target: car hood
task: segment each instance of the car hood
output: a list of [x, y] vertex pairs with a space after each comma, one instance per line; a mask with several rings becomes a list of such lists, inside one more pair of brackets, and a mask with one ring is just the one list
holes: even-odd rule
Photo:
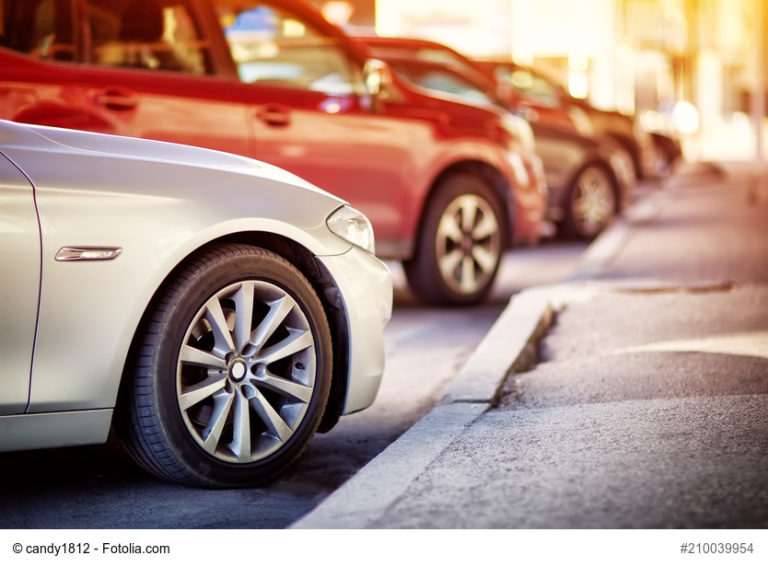
[[52, 145], [98, 154], [126, 157], [169, 164], [176, 164], [208, 169], [256, 176], [293, 185], [328, 196], [342, 203], [343, 201], [303, 179], [285, 170], [257, 160], [233, 154], [191, 146], [136, 138], [41, 126], [21, 124], [0, 120], [0, 151], [15, 147], [20, 148], [40, 148], [41, 138]]

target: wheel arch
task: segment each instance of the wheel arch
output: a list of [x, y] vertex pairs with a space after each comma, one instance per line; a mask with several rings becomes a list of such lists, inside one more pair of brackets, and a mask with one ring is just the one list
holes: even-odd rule
[[130, 369], [131, 361], [135, 358], [142, 329], [146, 323], [146, 319], [158, 297], [181, 270], [205, 250], [220, 244], [242, 244], [263, 248], [283, 257], [294, 265], [306, 278], [316, 293], [321, 303], [329, 324], [333, 348], [333, 364], [332, 381], [328, 401], [318, 431], [323, 432], [330, 430], [337, 422], [342, 412], [348, 389], [349, 362], [349, 327], [345, 312], [345, 305], [334, 280], [327, 270], [306, 247], [291, 239], [274, 233], [256, 231], [235, 233], [221, 236], [197, 247], [182, 258], [158, 285], [145, 307], [133, 333], [127, 355], [124, 363], [119, 385], [115, 415], [119, 414], [119, 409], [127, 383], [126, 376]]

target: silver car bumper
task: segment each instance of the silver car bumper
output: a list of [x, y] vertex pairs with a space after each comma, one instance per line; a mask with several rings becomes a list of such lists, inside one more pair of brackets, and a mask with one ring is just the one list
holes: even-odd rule
[[362, 410], [372, 404], [378, 392], [384, 370], [384, 352], [383, 331], [391, 317], [393, 289], [390, 270], [384, 262], [357, 247], [353, 247], [343, 255], [325, 256], [319, 258], [333, 277], [345, 301], [349, 332], [349, 372], [347, 393], [342, 410], [343, 415]]

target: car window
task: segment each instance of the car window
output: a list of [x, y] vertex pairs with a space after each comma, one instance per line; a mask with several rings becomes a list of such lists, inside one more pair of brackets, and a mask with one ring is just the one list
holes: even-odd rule
[[515, 69], [511, 70], [504, 67], [499, 67], [496, 72], [498, 80], [506, 82], [516, 91], [544, 106], [549, 106], [553, 107], [558, 106], [560, 102], [558, 93], [556, 88], [543, 78], [538, 76], [526, 69]]
[[2, 23], [0, 30], [0, 45], [40, 59], [72, 61], [75, 57], [75, 47], [73, 39], [68, 0], [25, 0], [24, 2], [4, 0], [0, 5], [0, 19]]
[[332, 94], [352, 94], [356, 89], [355, 75], [348, 59], [333, 37], [322, 34], [297, 16], [259, 1], [246, 1], [234, 3], [226, 0], [215, 0], [219, 21], [227, 41], [241, 80], [248, 83], [267, 83]]
[[441, 68], [435, 65], [426, 66], [415, 61], [387, 59], [387, 63], [402, 77], [423, 88], [456, 95], [478, 104], [492, 104], [493, 102], [480, 87], [474, 85], [467, 79], [447, 68]]
[[85, 61], [98, 65], [178, 72], [200, 75], [210, 72], [208, 45], [202, 41], [188, 4], [187, 0], [85, 0], [84, 5]]
[[394, 59], [404, 60], [409, 58], [454, 68], [462, 72], [477, 73], [476, 69], [470, 65], [458, 55], [447, 49], [428, 47], [400, 46], [392, 45], [376, 45], [374, 41], [373, 45], [368, 46], [373, 54], [385, 60]]

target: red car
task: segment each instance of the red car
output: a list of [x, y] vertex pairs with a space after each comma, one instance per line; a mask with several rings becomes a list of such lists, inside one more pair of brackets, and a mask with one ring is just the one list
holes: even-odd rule
[[349, 201], [370, 218], [376, 231], [377, 251], [381, 257], [402, 260], [412, 289], [424, 302], [461, 305], [482, 300], [491, 288], [504, 249], [518, 242], [537, 242], [546, 204], [546, 186], [528, 134], [494, 111], [433, 97], [390, 74], [388, 68], [307, 3], [291, 0], [4, 0], [0, 44], [0, 119], [106, 132], [190, 144], [246, 155], [280, 166]]

